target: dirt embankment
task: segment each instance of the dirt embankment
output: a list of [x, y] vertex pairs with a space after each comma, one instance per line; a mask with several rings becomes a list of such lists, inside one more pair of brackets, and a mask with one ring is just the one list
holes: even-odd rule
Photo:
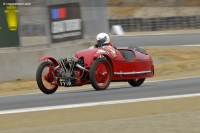
[[109, 18], [120, 18], [135, 17], [144, 18], [161, 17], [180, 16], [187, 16], [200, 15], [200, 1], [198, 0], [173, 0], [169, 1], [151, 0], [108, 0], [107, 2], [109, 7], [109, 11], [108, 14]]
[[172, 46], [170, 47], [154, 47], [146, 48], [146, 49], [152, 56], [154, 61], [155, 67], [155, 75], [154, 79], [159, 79], [178, 78], [185, 77], [200, 76], [200, 53], [198, 52], [200, 49], [200, 47], [198, 46], [190, 46], [192, 47], [186, 46]]

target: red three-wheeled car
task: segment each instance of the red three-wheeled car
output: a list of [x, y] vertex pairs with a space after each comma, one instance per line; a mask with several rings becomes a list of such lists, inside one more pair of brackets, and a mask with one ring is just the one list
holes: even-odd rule
[[51, 94], [55, 92], [59, 86], [63, 86], [67, 87], [72, 86], [81, 86], [87, 84], [91, 84], [95, 90], [104, 90], [108, 87], [111, 82], [127, 81], [130, 85], [134, 87], [139, 86], [144, 82], [146, 78], [154, 76], [154, 67], [153, 62], [151, 57], [144, 49], [132, 46], [122, 49], [117, 49], [111, 46], [104, 46], [102, 47], [85, 49], [75, 53], [72, 57], [68, 59], [66, 58], [62, 58], [58, 60], [54, 59], [53, 57], [47, 56], [41, 58], [40, 61], [43, 61], [38, 68], [36, 75], [37, 83], [39, 88], [43, 93], [47, 94]]

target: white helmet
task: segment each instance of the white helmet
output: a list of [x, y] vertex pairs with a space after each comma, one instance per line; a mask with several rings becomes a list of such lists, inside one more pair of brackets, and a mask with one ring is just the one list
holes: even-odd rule
[[99, 33], [96, 37], [97, 42], [100, 43], [105, 44], [109, 44], [110, 42], [110, 36], [109, 38], [108, 34], [104, 33]]

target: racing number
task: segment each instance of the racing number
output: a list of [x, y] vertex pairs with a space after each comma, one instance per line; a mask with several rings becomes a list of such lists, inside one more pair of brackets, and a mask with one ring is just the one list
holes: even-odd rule
[[112, 47], [110, 46], [108, 46], [106, 47], [114, 58], [116, 58], [117, 54], [116, 55], [116, 50]]

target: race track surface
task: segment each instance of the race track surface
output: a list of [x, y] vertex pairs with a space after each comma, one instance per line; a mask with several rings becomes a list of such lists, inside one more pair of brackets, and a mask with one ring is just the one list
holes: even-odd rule
[[51, 95], [46, 95], [42, 93], [36, 94], [23, 95], [15, 96], [0, 97], [0, 111], [4, 110], [19, 109], [23, 108], [40, 107], [46, 106], [63, 105], [76, 104], [85, 103], [96, 102], [120, 100], [130, 99], [145, 98], [151, 97], [168, 96], [186, 94], [191, 94], [200, 93], [200, 85], [199, 80], [200, 82], [200, 77], [198, 78], [193, 78], [174, 80], [165, 81], [157, 82], [147, 82], [142, 85], [143, 86], [137, 87], [131, 87], [127, 82], [127, 85], [126, 85], [111, 87], [104, 91], [96, 91], [91, 88], [85, 89], [76, 90], [68, 91], [62, 91], [55, 93]]
[[112, 36], [111, 39], [112, 43], [113, 41], [114, 46], [119, 47], [137, 46], [139, 47], [150, 46], [167, 46], [184, 45], [199, 45], [200, 43], [200, 33], [190, 33], [188, 34], [173, 34], [149, 35], [145, 35], [121, 36]]

